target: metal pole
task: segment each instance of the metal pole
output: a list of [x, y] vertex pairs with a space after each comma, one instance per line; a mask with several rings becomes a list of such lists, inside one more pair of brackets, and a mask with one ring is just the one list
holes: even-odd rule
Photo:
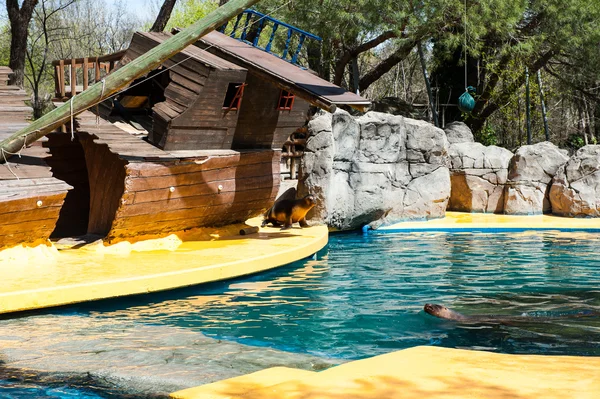
[[550, 137], [549, 133], [548, 122], [545, 104], [543, 87], [542, 83], [541, 74], [540, 70], [538, 70], [537, 75], [540, 96], [542, 115], [544, 124], [545, 136], [546, 141], [550, 141]]
[[[69, 121], [71, 117], [80, 113], [117, 92], [135, 79], [156, 68], [163, 62], [195, 42], [201, 37], [221, 26], [227, 21], [260, 0], [230, 0], [229, 2], [195, 23], [109, 75], [102, 82], [98, 82], [56, 109], [38, 119], [0, 143], [0, 152], [7, 157], [29, 144], [39, 139]], [[4, 161], [4, 156], [0, 156], [0, 163]]]
[[527, 66], [525, 70], [526, 82], [526, 117], [527, 139], [527, 143], [528, 145], [532, 144], [531, 122], [530, 115], [530, 97], [529, 76], [529, 72]]

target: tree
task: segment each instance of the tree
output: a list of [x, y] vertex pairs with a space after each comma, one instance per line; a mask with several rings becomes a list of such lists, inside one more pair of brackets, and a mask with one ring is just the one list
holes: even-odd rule
[[149, 32], [162, 32], [166, 27], [176, 3], [176, 0], [165, 0], [154, 23]]
[[511, 98], [523, 85], [525, 81], [524, 71], [527, 66], [532, 77], [537, 71], [559, 60], [573, 60], [585, 48], [593, 48], [600, 41], [600, 27], [597, 22], [600, 17], [600, 10], [596, 7], [592, 6], [585, 0], [539, 0], [526, 2], [519, 7], [520, 18], [506, 35], [497, 35], [490, 29], [483, 37], [483, 46], [477, 51], [482, 64], [479, 95], [469, 123], [474, 132], [481, 131], [490, 117], [504, 106], [510, 103]]
[[188, 26], [207, 15], [220, 5], [214, 0], [183, 0], [177, 4], [167, 25], [167, 28], [171, 28], [175, 27], [182, 28]]
[[13, 73], [8, 84], [23, 86], [27, 41], [29, 29], [29, 25], [35, 8], [39, 0], [24, 0], [20, 8], [18, 0], [6, 0], [6, 6], [11, 28], [11, 41], [9, 67], [12, 69]]
[[40, 4], [34, 9], [34, 14], [30, 28], [30, 33], [27, 45], [26, 60], [27, 61], [25, 78], [28, 82], [32, 92], [32, 106], [34, 119], [41, 117], [45, 106], [49, 98], [41, 94], [42, 86], [45, 82], [51, 81], [52, 71], [48, 69], [49, 58], [51, 55], [51, 44], [63, 37], [68, 30], [68, 28], [60, 24], [56, 15], [74, 3], [77, 0], [41, 0]]

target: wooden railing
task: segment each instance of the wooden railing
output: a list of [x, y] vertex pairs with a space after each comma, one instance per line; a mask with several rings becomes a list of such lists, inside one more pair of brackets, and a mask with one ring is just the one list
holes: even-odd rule
[[59, 101], [63, 101], [87, 89], [88, 86], [99, 81], [116, 67], [123, 56], [126, 50], [98, 57], [90, 57], [56, 60], [52, 62], [54, 69], [55, 91], [55, 100]]
[[296, 130], [284, 144], [282, 151], [282, 163], [284, 167], [282, 170], [282, 174], [289, 174], [289, 179], [298, 179], [297, 175], [300, 163], [303, 156], [306, 143], [307, 129], [305, 126]]
[[[232, 25], [231, 31], [227, 33], [231, 37], [247, 43], [294, 64], [298, 64], [298, 59], [304, 43], [307, 38], [321, 42], [322, 38], [254, 10], [246, 10], [237, 16]], [[280, 26], [283, 29], [287, 29], [285, 43], [281, 53], [276, 53], [272, 51], [274, 39]], [[264, 47], [260, 45], [261, 33], [265, 32], [267, 27], [270, 27], [271, 31], [268, 39], [265, 39], [266, 43]], [[296, 48], [290, 50], [291, 43], [293, 38], [298, 41]], [[228, 24], [224, 24], [218, 31], [226, 33]]]

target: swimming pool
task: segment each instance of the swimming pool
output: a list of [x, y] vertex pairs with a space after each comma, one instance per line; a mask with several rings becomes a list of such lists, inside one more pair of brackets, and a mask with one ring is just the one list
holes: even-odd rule
[[[239, 342], [243, 344], [342, 359], [358, 359], [418, 345], [437, 345], [446, 347], [480, 349], [506, 353], [581, 355], [600, 355], [600, 317], [590, 317], [573, 319], [560, 317], [547, 322], [546, 317], [562, 316], [582, 310], [600, 310], [600, 267], [598, 239], [591, 233], [525, 232], [485, 234], [420, 233], [375, 235], [343, 234], [330, 236], [330, 246], [317, 257], [255, 276], [124, 302], [87, 305], [79, 310], [90, 317], [158, 324], [199, 331], [211, 337]], [[440, 303], [466, 314], [530, 315], [531, 320], [507, 325], [494, 323], [467, 325], [435, 318], [424, 313], [422, 309], [426, 302]]]

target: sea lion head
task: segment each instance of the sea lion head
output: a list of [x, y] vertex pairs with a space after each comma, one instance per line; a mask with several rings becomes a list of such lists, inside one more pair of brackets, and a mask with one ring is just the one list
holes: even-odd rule
[[442, 305], [436, 304], [431, 304], [427, 303], [429, 304], [425, 304], [424, 309], [425, 312], [433, 316], [445, 319], [454, 320], [464, 320], [465, 316], [446, 307]]
[[303, 199], [303, 201], [306, 207], [309, 209], [315, 206], [316, 204], [316, 200], [314, 196], [309, 194], [310, 195], [306, 195]]

